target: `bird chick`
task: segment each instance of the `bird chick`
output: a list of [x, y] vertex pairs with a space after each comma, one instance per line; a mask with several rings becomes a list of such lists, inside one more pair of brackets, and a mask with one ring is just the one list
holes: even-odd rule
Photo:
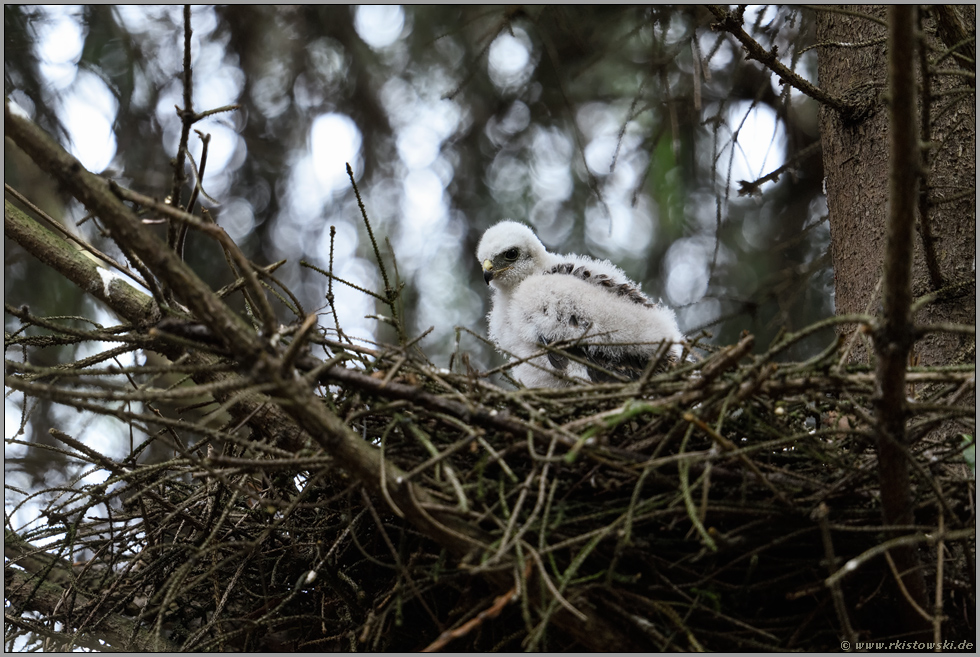
[[619, 268], [608, 261], [574, 254], [562, 255], [549, 253], [530, 228], [507, 219], [486, 230], [477, 248], [477, 259], [481, 263], [485, 280], [492, 290], [492, 306], [488, 315], [489, 337], [501, 353], [520, 363], [513, 368], [514, 377], [527, 387], [562, 387], [574, 384], [576, 379], [588, 382], [607, 382], [638, 379], [664, 341], [674, 343], [667, 352], [674, 361], [680, 357], [682, 337], [672, 310], [653, 301]]

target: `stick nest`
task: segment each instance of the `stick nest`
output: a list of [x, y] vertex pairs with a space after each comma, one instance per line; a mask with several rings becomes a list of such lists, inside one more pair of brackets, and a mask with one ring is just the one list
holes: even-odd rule
[[[476, 372], [438, 370], [415, 347], [360, 347], [315, 336], [327, 356], [297, 355], [298, 368], [317, 382], [320, 402], [384, 455], [383, 465], [426, 492], [425, 512], [467, 534], [468, 551], [460, 555], [408, 520], [384, 489], [373, 495], [336, 459], [303, 434], [261, 435], [233, 402], [263, 391], [240, 364], [213, 361], [210, 373], [230, 373], [225, 383], [189, 384], [203, 370], [190, 358], [162, 369], [105, 367], [94, 357], [66, 376], [8, 361], [8, 380], [35, 397], [71, 394], [76, 406], [113, 416], [149, 437], [124, 461], [111, 460], [54, 429], [57, 448], [80, 468], [110, 470], [111, 477], [96, 486], [80, 480], [46, 494], [48, 526], [7, 537], [8, 603], [43, 610], [44, 595], [52, 596], [49, 619], [75, 629], [72, 637], [24, 619], [8, 626], [7, 639], [30, 633], [41, 645], [104, 647], [96, 638], [107, 637], [116, 648], [203, 650], [594, 650], [623, 645], [655, 650], [837, 650], [843, 640], [900, 640], [906, 630], [892, 610], [902, 603], [885, 549], [896, 542], [915, 545], [938, 606], [922, 612], [941, 619], [942, 638], [955, 641], [975, 638], [974, 475], [964, 456], [975, 430], [974, 366], [910, 369], [909, 462], [916, 525], [884, 530], [879, 500], [879, 477], [872, 427], [873, 372], [862, 366], [844, 366], [840, 341], [808, 363], [779, 363], [779, 354], [811, 330], [781, 337], [765, 354], [751, 356], [752, 338], [631, 383], [538, 390], [501, 388]], [[76, 330], [62, 339], [80, 342], [100, 336]], [[115, 338], [135, 342], [149, 334], [116, 332]], [[191, 408], [210, 414], [191, 422]], [[8, 335], [15, 343], [43, 338]], [[273, 395], [265, 404], [289, 406]], [[198, 353], [182, 338], [184, 354]]]

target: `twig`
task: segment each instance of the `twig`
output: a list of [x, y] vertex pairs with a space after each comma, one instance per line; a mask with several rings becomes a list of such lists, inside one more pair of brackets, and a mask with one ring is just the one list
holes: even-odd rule
[[[888, 75], [890, 94], [889, 210], [885, 251], [882, 323], [873, 333], [877, 362], [876, 374], [875, 425], [884, 525], [913, 523], [910, 483], [906, 455], [906, 362], [915, 337], [910, 314], [914, 223], [921, 162], [916, 124], [915, 39], [915, 8], [910, 6], [891, 6], [889, 11]], [[903, 575], [903, 590], [907, 590], [914, 607], [923, 608], [927, 605], [925, 582], [916, 552], [906, 545], [895, 549], [895, 558]], [[910, 605], [900, 605], [905, 622], [921, 635], [930, 628]]]
[[797, 163], [806, 159], [812, 155], [819, 153], [822, 147], [820, 141], [818, 140], [793, 155], [786, 163], [769, 173], [751, 182], [740, 180], [739, 185], [738, 195], [743, 196], [747, 195], [751, 196], [760, 193], [758, 189], [763, 183], [771, 181], [777, 182], [781, 174], [795, 166]]
[[[188, 150], [186, 154], [191, 164], [192, 173], [194, 174], [194, 184], [188, 204], [187, 209], [187, 214], [193, 214], [193, 210], [199, 193], [203, 193], [206, 198], [213, 201], [207, 194], [203, 192], [202, 182], [206, 167], [208, 150], [208, 146], [210, 141], [210, 134], [206, 135], [202, 135], [199, 131], [195, 130], [202, 140], [202, 152], [200, 169], [197, 167], [192, 154]], [[184, 244], [188, 227], [188, 224], [182, 222], [179, 227], [177, 237], [175, 243], [175, 250], [181, 258], [183, 258]]]
[[[831, 534], [829, 519], [829, 508], [826, 503], [821, 502], [813, 514], [818, 518], [824, 550], [824, 554], [827, 565], [829, 575], [833, 575], [838, 561], [835, 555]], [[829, 586], [832, 595], [836, 613], [846, 635], [853, 647], [857, 639], [857, 635], [851, 623], [847, 607], [839, 580], [834, 580]]]
[[710, 4], [708, 8], [718, 21], [712, 25], [712, 29], [720, 29], [733, 35], [744, 47], [750, 59], [755, 59], [780, 76], [781, 82], [788, 83], [801, 92], [822, 104], [842, 113], [847, 109], [846, 104], [841, 100], [832, 96], [809, 82], [787, 67], [779, 61], [775, 47], [772, 51], [767, 51], [742, 28], [742, 18], [720, 6]]
[[684, 420], [695, 425], [708, 435], [725, 451], [734, 453], [773, 494], [786, 508], [794, 508], [792, 503], [785, 496], [758, 468], [755, 463], [750, 460], [743, 451], [738, 449], [732, 442], [717, 432], [701, 419], [689, 411], [683, 415]]
[[918, 533], [899, 536], [885, 541], [865, 551], [849, 560], [832, 574], [825, 582], [828, 587], [849, 574], [856, 571], [872, 559], [898, 547], [911, 547], [923, 543], [933, 545], [941, 541], [954, 541], [970, 539], [977, 535], [974, 527], [962, 529], [930, 534]]
[[[190, 129], [194, 122], [192, 73], [191, 58], [191, 39], [192, 35], [191, 20], [191, 4], [183, 7], [184, 38], [183, 61], [183, 108], [175, 107], [178, 116], [181, 120], [182, 125], [181, 134], [174, 163], [174, 172], [171, 193], [169, 197], [170, 204], [177, 208], [181, 207], [181, 187], [186, 179], [183, 172], [186, 150], [189, 139]], [[179, 236], [179, 224], [171, 221], [168, 226], [168, 245], [172, 248], [176, 247]]]
[[83, 239], [67, 230], [63, 225], [55, 220], [15, 189], [5, 182], [4, 187], [5, 191], [13, 196], [20, 202], [29, 208], [36, 216], [40, 218], [51, 228], [58, 232], [65, 238], [75, 243], [98, 258], [121, 272], [140, 285], [148, 287], [147, 282], [113, 259]]
[[347, 163], [346, 168], [357, 202], [369, 236], [383, 281], [385, 290], [383, 300], [389, 308], [392, 314], [393, 323], [397, 331], [400, 343], [404, 343], [405, 338], [404, 330], [395, 305], [397, 290], [391, 286], [386, 269], [363, 202], [355, 181], [352, 167]]
[[[420, 388], [395, 382], [382, 386], [382, 382], [367, 375], [348, 368], [334, 367], [321, 374], [320, 383], [336, 382], [350, 385], [367, 392], [393, 399], [403, 399], [411, 401], [431, 410], [436, 410], [458, 418], [474, 426], [489, 425], [517, 436], [524, 436], [528, 431], [547, 440], [556, 437], [561, 443], [574, 444], [572, 440], [542, 428], [524, 422], [507, 413], [480, 406], [468, 407], [461, 403], [431, 394]], [[312, 363], [305, 366], [311, 367]]]
[[[929, 198], [929, 177], [931, 148], [920, 148], [922, 178], [918, 191], [918, 219], [916, 227], [923, 245], [923, 252], [933, 291], [946, 287], [939, 263], [932, 231]], [[929, 69], [923, 19], [924, 12], [920, 11], [917, 15], [917, 29], [918, 63], [922, 88], [919, 123], [919, 144], [929, 144], [931, 140], [931, 132], [932, 74]]]
[[[480, 626], [487, 620], [496, 618], [508, 604], [516, 600], [520, 594], [520, 579], [515, 577], [515, 584], [511, 589], [495, 598], [493, 604], [473, 618], [454, 630], [446, 630], [420, 652], [438, 652], [452, 640], [465, 636], [475, 628]], [[531, 564], [530, 560], [525, 568], [524, 579], [526, 580], [531, 574]]]
[[[274, 334], [277, 326], [274, 312], [258, 280], [256, 269], [247, 259], [238, 247], [221, 227], [203, 220], [180, 209], [158, 202], [151, 198], [134, 191], [123, 188], [110, 181], [109, 185], [112, 192], [121, 198], [135, 202], [144, 207], [150, 208], [174, 221], [186, 224], [213, 237], [231, 257], [240, 269], [251, 292], [253, 301], [257, 304], [267, 338]], [[223, 319], [226, 323], [229, 311], [221, 302], [216, 300], [217, 307], [222, 308]], [[250, 331], [248, 342], [252, 342], [256, 336]], [[209, 299], [215, 294], [207, 287], [207, 289]], [[215, 333], [224, 336], [224, 332], [218, 328]]]

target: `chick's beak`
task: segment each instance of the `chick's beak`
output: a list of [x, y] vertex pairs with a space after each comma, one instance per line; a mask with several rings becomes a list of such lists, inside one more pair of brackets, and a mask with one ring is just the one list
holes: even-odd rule
[[493, 263], [489, 260], [485, 260], [482, 265], [483, 271], [483, 275], [485, 282], [489, 285], [492, 280], [494, 276]]

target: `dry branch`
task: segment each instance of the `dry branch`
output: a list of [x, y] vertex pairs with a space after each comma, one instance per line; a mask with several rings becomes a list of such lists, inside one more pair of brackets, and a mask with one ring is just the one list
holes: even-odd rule
[[[890, 110], [889, 197], [890, 202], [885, 251], [882, 323], [875, 333], [875, 347], [878, 358], [875, 407], [877, 422], [876, 433], [884, 525], [905, 525], [913, 523], [913, 510], [906, 447], [906, 365], [914, 337], [911, 315], [911, 277], [920, 159], [917, 131], [915, 57], [915, 7], [904, 5], [889, 8], [889, 88], [891, 92]], [[895, 548], [895, 558], [903, 575], [899, 584], [909, 592], [911, 606], [920, 608], [927, 604], [925, 582], [917, 555], [909, 546]], [[918, 629], [920, 639], [927, 637], [928, 626], [919, 614], [903, 605], [903, 615], [909, 626]]]

